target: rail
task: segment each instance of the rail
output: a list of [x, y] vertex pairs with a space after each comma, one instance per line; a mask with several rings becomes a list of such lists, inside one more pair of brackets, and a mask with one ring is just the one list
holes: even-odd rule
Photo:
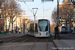
[[7, 49], [9, 50], [13, 50], [14, 48], [19, 46], [24, 42], [30, 39], [31, 38], [26, 38], [28, 39], [24, 40], [18, 44], [16, 45], [14, 45]]

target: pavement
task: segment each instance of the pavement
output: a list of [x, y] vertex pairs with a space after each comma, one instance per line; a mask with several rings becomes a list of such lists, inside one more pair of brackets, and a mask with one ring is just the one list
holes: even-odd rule
[[25, 35], [27, 34], [19, 33], [9, 33], [11, 34], [8, 33], [6, 34], [0, 34], [0, 38], [12, 37], [16, 37]]
[[[64, 37], [71, 38], [75, 38], [75, 34], [69, 33], [65, 34], [59, 34], [60, 37]], [[52, 37], [56, 36], [55, 35], [55, 33], [51, 33]]]
[[54, 45], [55, 43], [56, 48], [52, 48], [54, 49], [59, 50], [75, 50], [75, 40], [53, 40]]
[[[67, 34], [60, 34], [59, 33], [60, 37], [64, 37], [71, 38], [69, 39], [62, 40], [64, 39], [59, 40], [57, 39], [53, 40], [53, 42], [56, 47], [53, 47], [54, 50], [75, 50], [75, 39], [71, 39], [72, 38], [75, 38], [75, 34], [69, 33]], [[56, 36], [55, 35], [55, 33], [51, 33], [52, 37]]]

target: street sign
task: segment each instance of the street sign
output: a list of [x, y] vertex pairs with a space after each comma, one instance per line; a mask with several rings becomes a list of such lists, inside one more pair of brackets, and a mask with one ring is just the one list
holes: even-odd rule
[[54, 1], [52, 0], [40, 0], [43, 2]]

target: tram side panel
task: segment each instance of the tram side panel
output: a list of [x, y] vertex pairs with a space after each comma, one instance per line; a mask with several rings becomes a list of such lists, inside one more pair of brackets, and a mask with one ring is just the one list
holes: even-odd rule
[[30, 24], [29, 35], [30, 35], [34, 36], [34, 24]]

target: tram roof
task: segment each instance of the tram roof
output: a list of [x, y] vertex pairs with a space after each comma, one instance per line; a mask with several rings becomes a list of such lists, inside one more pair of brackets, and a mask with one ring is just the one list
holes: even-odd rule
[[35, 23], [33, 22], [38, 23], [39, 20], [44, 20], [50, 21], [47, 19], [38, 19], [38, 20], [32, 21], [31, 22], [31, 23]]

